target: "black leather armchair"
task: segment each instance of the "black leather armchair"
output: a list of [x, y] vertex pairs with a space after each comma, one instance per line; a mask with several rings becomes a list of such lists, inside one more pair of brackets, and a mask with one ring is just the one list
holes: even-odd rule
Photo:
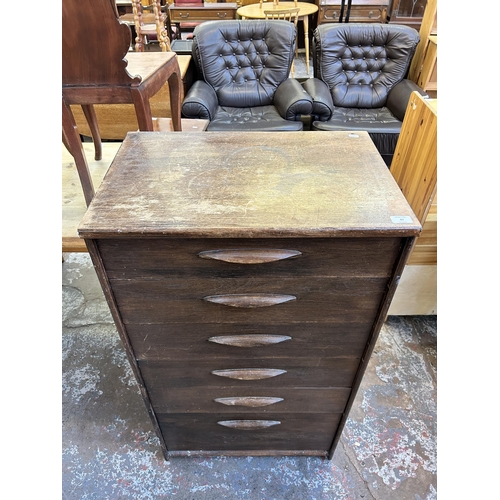
[[415, 90], [426, 95], [415, 83], [405, 78], [419, 40], [419, 33], [412, 28], [400, 25], [399, 24], [326, 24], [318, 26], [313, 35], [313, 56], [314, 78], [308, 80], [302, 85], [313, 98], [313, 120], [311, 126], [312, 130], [348, 130], [357, 131], [366, 130], [369, 134], [387, 165], [390, 165], [399, 135], [410, 94]]
[[192, 55], [200, 78], [190, 88], [182, 104], [182, 117], [210, 120], [207, 131], [298, 131], [303, 129], [303, 124], [300, 120], [301, 115], [310, 115], [312, 111], [312, 99], [297, 80], [288, 77], [295, 52], [296, 28], [290, 21], [229, 20], [225, 21], [209, 21], [197, 26], [194, 31]]

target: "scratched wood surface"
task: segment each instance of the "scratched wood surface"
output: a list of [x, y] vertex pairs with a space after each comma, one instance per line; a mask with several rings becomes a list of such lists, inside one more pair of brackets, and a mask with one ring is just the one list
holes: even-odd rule
[[[420, 231], [420, 225], [366, 132], [351, 134], [347, 132], [307, 132], [235, 133], [207, 132], [201, 134], [129, 133], [117, 155], [79, 228], [80, 235], [86, 237], [124, 237], [132, 235], [190, 237], [235, 237], [320, 236], [417, 235]], [[325, 155], [326, 142], [329, 154]]]

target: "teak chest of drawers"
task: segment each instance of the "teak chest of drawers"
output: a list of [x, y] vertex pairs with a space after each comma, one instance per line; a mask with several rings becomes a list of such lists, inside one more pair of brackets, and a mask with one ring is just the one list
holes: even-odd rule
[[128, 134], [80, 225], [79, 236], [84, 237], [165, 456], [256, 455], [315, 455], [331, 458], [372, 351], [409, 252], [421, 227], [366, 132], [226, 133], [135, 133]]

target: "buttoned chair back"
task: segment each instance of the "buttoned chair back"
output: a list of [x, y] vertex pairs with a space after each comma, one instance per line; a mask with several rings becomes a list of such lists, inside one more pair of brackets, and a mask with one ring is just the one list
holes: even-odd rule
[[401, 127], [408, 100], [413, 90], [423, 92], [415, 83], [405, 78], [420, 38], [418, 31], [403, 25], [356, 23], [354, 24], [326, 24], [318, 26], [313, 35], [313, 54], [314, 78], [303, 85], [314, 99], [312, 130], [367, 130], [388, 165], [390, 165]]
[[289, 78], [295, 50], [296, 30], [292, 23], [284, 21], [252, 20], [207, 21], [195, 29], [192, 53], [200, 78], [189, 90], [182, 107], [183, 117], [210, 119], [208, 130], [250, 130], [301, 130], [303, 126], [299, 116], [311, 114], [312, 101], [296, 79]]

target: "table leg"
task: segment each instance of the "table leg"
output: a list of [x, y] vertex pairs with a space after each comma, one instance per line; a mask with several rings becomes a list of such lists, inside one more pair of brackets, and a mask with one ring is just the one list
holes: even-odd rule
[[63, 142], [69, 153], [73, 156], [82, 187], [87, 207], [89, 205], [94, 196], [94, 189], [90, 173], [80, 137], [78, 133], [76, 124], [71, 110], [63, 97], [62, 102], [62, 136]]
[[152, 114], [148, 95], [144, 95], [144, 93], [137, 88], [131, 89], [131, 93], [134, 105], [139, 128], [140, 131], [153, 131], [153, 127]]
[[95, 160], [98, 161], [102, 159], [102, 147], [99, 129], [97, 119], [93, 105], [81, 105], [81, 107], [85, 116], [90, 129], [94, 144], [95, 152]]
[[[182, 131], [181, 116], [181, 91], [182, 81], [180, 68], [176, 56], [168, 61], [167, 65], [162, 67], [162, 72], [158, 78], [163, 82], [167, 81], [169, 86], [170, 103], [172, 124], [175, 131]], [[140, 86], [131, 88], [131, 94], [135, 110], [140, 131], [154, 131], [151, 108], [149, 99], [154, 93], [155, 87], [143, 89]]]
[[172, 73], [168, 80], [170, 101], [171, 115], [174, 131], [182, 131], [181, 118], [181, 86], [183, 85], [179, 67], [177, 66], [177, 70]]

